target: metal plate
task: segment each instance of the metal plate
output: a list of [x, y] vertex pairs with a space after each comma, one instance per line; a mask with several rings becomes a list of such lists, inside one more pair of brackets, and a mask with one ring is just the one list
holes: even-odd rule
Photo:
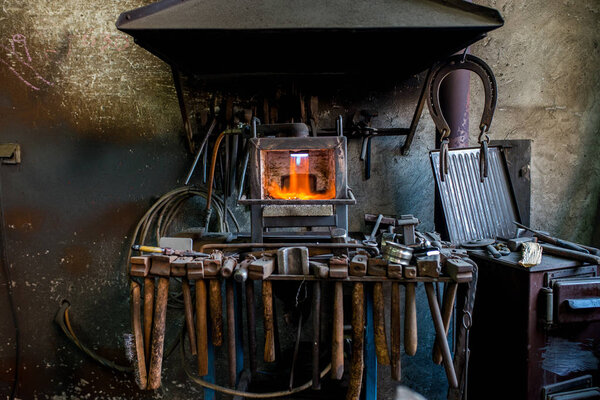
[[441, 199], [449, 240], [454, 243], [462, 243], [477, 239], [502, 237], [507, 238], [514, 237], [516, 228], [512, 221], [519, 221], [519, 217], [501, 153], [497, 147], [489, 147], [489, 176], [481, 184], [479, 174], [479, 148], [449, 150], [449, 172], [443, 183], [440, 179], [439, 170], [439, 151], [432, 151], [430, 155], [437, 189]]

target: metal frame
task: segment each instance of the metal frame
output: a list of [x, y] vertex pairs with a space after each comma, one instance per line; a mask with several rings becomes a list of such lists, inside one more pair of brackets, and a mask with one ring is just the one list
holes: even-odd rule
[[[339, 134], [339, 136], [307, 137], [273, 137], [253, 138], [249, 140], [250, 163], [249, 161], [250, 199], [240, 199], [237, 203], [251, 206], [251, 234], [253, 242], [263, 242], [264, 227], [298, 227], [333, 226], [348, 230], [348, 205], [355, 204], [356, 200], [348, 189], [347, 178], [347, 138]], [[263, 199], [263, 190], [261, 160], [261, 152], [265, 150], [301, 150], [322, 149], [334, 149], [336, 198], [327, 200], [301, 200]], [[321, 204], [330, 204], [334, 206], [334, 215], [326, 217], [300, 216], [277, 218], [263, 217], [263, 207], [267, 205], [318, 205]]]

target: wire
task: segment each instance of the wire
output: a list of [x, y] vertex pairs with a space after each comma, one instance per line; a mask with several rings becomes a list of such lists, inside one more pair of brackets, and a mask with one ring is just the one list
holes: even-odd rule
[[20, 330], [17, 313], [14, 300], [14, 296], [12, 288], [12, 282], [6, 249], [6, 238], [5, 219], [4, 208], [2, 200], [3, 196], [2, 194], [1, 177], [0, 175], [0, 223], [1, 227], [0, 240], [0, 261], [6, 279], [8, 300], [15, 332], [15, 358], [13, 383], [9, 399], [14, 400], [17, 394], [19, 382], [19, 372], [21, 349], [21, 343]]
[[[185, 372], [189, 379], [202, 386], [222, 393], [234, 396], [239, 396], [247, 398], [262, 399], [282, 397], [298, 393], [312, 387], [312, 379], [300, 386], [287, 390], [274, 392], [256, 393], [241, 391], [232, 389], [208, 382], [196, 376], [191, 370], [186, 360], [185, 348], [184, 343], [185, 330], [181, 332], [180, 346], [182, 365]], [[322, 378], [328, 374], [331, 369], [331, 362], [320, 372], [320, 378]]]
[[57, 323], [63, 332], [76, 346], [90, 357], [100, 364], [106, 367], [122, 372], [129, 373], [133, 372], [133, 367], [129, 366], [123, 366], [115, 363], [99, 355], [91, 350], [80, 341], [73, 329], [70, 322], [69, 312], [70, 304], [68, 301], [64, 300], [54, 319], [55, 323]]

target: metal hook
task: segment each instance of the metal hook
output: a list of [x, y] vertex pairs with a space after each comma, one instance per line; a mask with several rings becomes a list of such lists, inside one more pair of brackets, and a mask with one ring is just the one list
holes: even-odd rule
[[487, 140], [481, 141], [480, 156], [479, 162], [480, 176], [480, 182], [484, 182], [484, 179], [488, 177], [488, 166], [489, 162], [488, 157], [488, 145], [489, 137], [486, 135]]
[[449, 141], [447, 138], [443, 138], [441, 143], [440, 150], [440, 178], [442, 182], [445, 181], [445, 175], [447, 175], [449, 171], [448, 164], [448, 155]]

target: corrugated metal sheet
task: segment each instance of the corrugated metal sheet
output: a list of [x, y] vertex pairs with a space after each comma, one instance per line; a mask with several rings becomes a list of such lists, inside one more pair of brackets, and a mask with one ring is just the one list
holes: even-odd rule
[[492, 146], [489, 150], [489, 177], [482, 183], [479, 178], [479, 148], [473, 149], [457, 149], [449, 151], [449, 173], [443, 182], [440, 180], [439, 161], [440, 151], [434, 151], [430, 153], [434, 175], [441, 199], [450, 241], [454, 243], [461, 243], [475, 239], [503, 237], [513, 237], [516, 229], [512, 221], [519, 221], [518, 213], [500, 149]]

